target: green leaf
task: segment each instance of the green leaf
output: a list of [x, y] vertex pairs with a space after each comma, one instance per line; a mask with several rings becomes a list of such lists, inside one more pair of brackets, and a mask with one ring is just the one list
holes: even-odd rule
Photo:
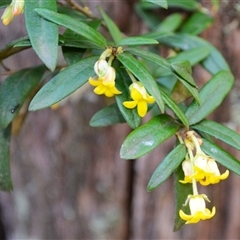
[[173, 32], [177, 29], [178, 29], [181, 24], [183, 20], [183, 15], [178, 13], [174, 13], [165, 18], [160, 24], [154, 31], [159, 33], [161, 34], [166, 33]]
[[197, 35], [199, 34], [207, 28], [213, 23], [214, 19], [213, 17], [207, 14], [200, 12], [196, 12], [189, 18], [187, 20], [182, 26], [180, 30], [183, 33], [188, 33], [193, 35]]
[[176, 0], [167, 0], [169, 8], [170, 7], [174, 7], [181, 8], [187, 10], [194, 10], [198, 9], [201, 5], [195, 0], [188, 0], [184, 1]]
[[167, 0], [142, 0], [142, 2], [146, 2], [155, 4], [163, 8], [167, 9], [168, 8], [168, 4]]
[[197, 123], [203, 119], [207, 116], [212, 112], [221, 104], [225, 97], [231, 89], [233, 85], [234, 81], [234, 79], [232, 75], [229, 71], [220, 71], [219, 73], [213, 76], [213, 78], [208, 81], [202, 88], [199, 93], [201, 104], [202, 105], [198, 105], [195, 100], [191, 103], [187, 110], [185, 114], [186, 116], [189, 120], [190, 125]]
[[218, 146], [210, 142], [205, 139], [203, 139], [203, 145], [201, 145], [202, 150], [207, 154], [213, 158], [219, 163], [227, 168], [238, 175], [240, 175], [240, 161], [239, 161], [233, 156]]
[[179, 53], [175, 56], [167, 59], [171, 63], [179, 61], [187, 60], [190, 62], [191, 66], [193, 66], [200, 62], [209, 56], [210, 52], [208, 48], [206, 47], [198, 47], [188, 50], [184, 51]]
[[172, 150], [157, 167], [152, 175], [148, 184], [147, 189], [148, 191], [152, 191], [155, 189], [165, 181], [169, 178], [169, 177], [178, 167], [184, 159], [186, 155], [186, 148], [184, 144], [180, 144]]
[[155, 40], [150, 38], [140, 37], [128, 37], [123, 39], [119, 42], [118, 46], [123, 46], [127, 45], [125, 46], [142, 45], [147, 45], [158, 44], [158, 41]]
[[63, 45], [62, 50], [62, 51], [64, 58], [69, 66], [70, 65], [71, 65], [81, 60], [83, 56], [86, 51], [86, 49], [81, 49], [73, 47], [64, 47]]
[[[220, 71], [222, 70], [226, 70], [230, 71], [230, 69], [224, 58], [218, 50], [212, 45], [208, 42], [199, 37], [187, 34], [183, 34], [179, 33], [178, 34], [170, 33], [172, 34], [160, 35], [155, 35], [155, 39], [159, 41], [161, 43], [171, 47], [178, 48], [185, 51], [186, 50], [192, 49], [198, 47], [205, 47], [209, 50], [210, 54], [202, 63], [205, 69], [207, 69], [210, 73], [215, 74]], [[153, 38], [154, 37], [149, 35], [144, 35], [144, 36]]]
[[8, 127], [4, 129], [5, 128], [0, 127], [0, 190], [3, 191], [9, 191], [13, 190], [13, 188], [11, 178], [10, 158], [10, 148], [9, 150], [11, 131], [11, 125], [8, 126]]
[[[28, 48], [32, 45], [31, 44], [29, 40], [28, 36], [27, 36], [20, 38], [13, 41], [9, 43], [0, 50], [0, 58], [1, 60], [6, 58], [12, 55]], [[28, 44], [26, 47], [26, 42], [28, 42]], [[24, 42], [24, 46], [23, 44]]]
[[0, 8], [2, 8], [6, 7], [11, 4], [11, 0], [1, 0], [0, 4]]
[[122, 34], [117, 25], [115, 24], [104, 11], [100, 6], [99, 9], [99, 10], [105, 22], [110, 34], [116, 45], [120, 42], [122, 38]]
[[185, 224], [185, 221], [181, 219], [179, 215], [179, 211], [182, 210], [187, 214], [191, 214], [190, 213], [189, 205], [184, 205], [187, 199], [188, 195], [192, 194], [192, 184], [183, 184], [178, 181], [184, 179], [184, 175], [181, 164], [174, 173], [174, 180], [175, 200], [175, 210], [174, 229], [172, 230], [176, 231], [180, 230]]
[[193, 129], [198, 130], [202, 132], [206, 133], [230, 145], [239, 150], [240, 150], [240, 134], [225, 126], [216, 122], [208, 120], [202, 120], [202, 121], [192, 126]]
[[96, 113], [94, 115], [91, 119], [90, 122], [90, 126], [95, 127], [103, 127], [108, 126], [119, 123], [123, 123], [126, 122], [122, 115], [121, 114], [116, 103], [114, 103], [102, 109]]
[[192, 70], [190, 62], [187, 60], [183, 60], [185, 61], [180, 61], [171, 63], [171, 66], [176, 74], [181, 78], [186, 81], [191, 85], [194, 87], [197, 87], [196, 83], [195, 83], [193, 78], [192, 77]]
[[89, 77], [96, 75], [93, 67], [99, 56], [93, 56], [81, 60], [74, 64], [66, 68], [53, 78], [49, 82], [43, 86], [35, 96], [31, 102], [29, 108], [30, 111], [33, 111], [48, 107], [58, 102], [66, 97], [72, 93], [88, 81]]
[[24, 102], [32, 91], [37, 85], [40, 81], [46, 69], [44, 66], [37, 66], [39, 67], [23, 69], [7, 77], [0, 87], [0, 124], [3, 128], [7, 127], [12, 120], [16, 116]]
[[134, 130], [130, 133], [124, 141], [120, 151], [121, 158], [130, 159], [135, 159], [142, 156], [146, 154], [152, 150], [172, 136], [179, 130], [179, 126], [170, 115], [162, 114], [153, 118], [145, 124]]
[[115, 68], [117, 69], [116, 73], [116, 85], [117, 89], [123, 93], [115, 96], [118, 107], [122, 115], [130, 127], [134, 129], [140, 126], [141, 122], [141, 117], [138, 115], [137, 110], [136, 108], [132, 109], [130, 109], [126, 108], [123, 104], [124, 101], [129, 101], [130, 98], [129, 93], [129, 86], [133, 83], [126, 72], [126, 70], [122, 68]]
[[130, 52], [133, 54], [143, 58], [156, 64], [162, 67], [167, 70], [171, 73], [175, 75], [184, 85], [197, 101], [198, 102], [200, 102], [197, 89], [191, 85], [184, 79], [178, 74], [177, 74], [173, 71], [171, 66], [166, 59], [163, 58], [158, 55], [145, 50], [133, 48], [130, 48], [126, 50]]
[[118, 60], [131, 72], [137, 77], [140, 82], [142, 82], [145, 87], [154, 98], [159, 107], [162, 112], [164, 112], [164, 103], [161, 96], [161, 93], [156, 82], [143, 64], [131, 55], [127, 53], [123, 53], [117, 55]]
[[25, 1], [25, 5], [24, 9], [25, 15], [25, 22], [28, 34], [33, 48], [36, 53], [46, 66], [52, 71], [55, 69], [57, 63], [58, 53], [58, 27], [57, 25], [42, 18], [33, 10], [36, 8], [41, 7], [48, 11], [52, 10], [52, 12], [56, 12], [57, 8], [56, 1], [54, 0], [39, 0], [37, 1]]
[[38, 14], [44, 18], [57, 24], [65, 27], [73, 31], [91, 41], [102, 49], [106, 47], [106, 39], [96, 30], [92, 28], [85, 23], [77, 20], [66, 15], [57, 13], [46, 9], [42, 9], [38, 8], [39, 9], [35, 9], [35, 10]]
[[162, 96], [164, 101], [172, 110], [178, 117], [187, 128], [188, 128], [189, 125], [188, 120], [183, 112], [170, 96], [163, 91], [161, 91]]

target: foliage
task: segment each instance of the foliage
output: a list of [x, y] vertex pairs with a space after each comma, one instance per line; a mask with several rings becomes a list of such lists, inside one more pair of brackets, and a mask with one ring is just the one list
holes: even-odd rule
[[[150, 192], [160, 185], [174, 173], [175, 179], [176, 211], [174, 230], [180, 229], [185, 222], [192, 223], [212, 217], [216, 212], [205, 208], [205, 202], [209, 199], [203, 194], [198, 194], [197, 183], [208, 185], [216, 183], [226, 178], [229, 172], [221, 175], [214, 160], [240, 176], [240, 162], [230, 154], [208, 139], [214, 137], [240, 150], [240, 135], [222, 124], [206, 119], [222, 102], [233, 86], [234, 78], [227, 63], [219, 51], [210, 43], [197, 36], [213, 23], [214, 19], [204, 11], [198, 1], [156, 0], [141, 0], [135, 7], [137, 14], [148, 27], [149, 32], [138, 36], [126, 36], [121, 32], [116, 24], [100, 6], [99, 9], [100, 17], [96, 18], [86, 6], [84, 7], [72, 1], [65, 1], [61, 6], [57, 0], [41, 0], [37, 1], [25, 1], [24, 11], [27, 33], [28, 35], [9, 43], [0, 50], [0, 58], [3, 68], [3, 60], [28, 48], [33, 48], [43, 65], [20, 70], [8, 76], [0, 87], [0, 190], [5, 191], [12, 190], [9, 157], [9, 147], [11, 124], [25, 102], [29, 102], [30, 97], [29, 111], [34, 111], [55, 105], [88, 82], [93, 86], [96, 94], [115, 98], [114, 103], [100, 110], [91, 118], [90, 125], [94, 127], [102, 127], [125, 122], [134, 130], [125, 138], [120, 151], [121, 158], [136, 159], [148, 153], [171, 137], [176, 137], [176, 144], [166, 157], [159, 163], [150, 180], [147, 188]], [[7, 0], [1, 2], [0, 7], [7, 7], [3, 19], [4, 24], [8, 24], [15, 16], [23, 11], [23, 6]], [[192, 68], [199, 63], [212, 76], [200, 90], [192, 74]], [[188, 17], [178, 12], [169, 15], [163, 20], [154, 15], [154, 11], [173, 7], [188, 11]], [[59, 46], [66, 61], [66, 66], [57, 66]], [[106, 38], [101, 32], [102, 27], [109, 32], [111, 39]], [[198, 212], [194, 212], [192, 205], [201, 200]], [[141, 120], [149, 112], [150, 120], [142, 125]], [[162, 47], [169, 52], [168, 57], [160, 55]], [[43, 85], [50, 71], [54, 77]], [[64, 34], [59, 34], [58, 26], [64, 27]], [[185, 214], [181, 209], [189, 213], [188, 202], [190, 207], [190, 215]], [[17, 12], [12, 11], [16, 7]]]

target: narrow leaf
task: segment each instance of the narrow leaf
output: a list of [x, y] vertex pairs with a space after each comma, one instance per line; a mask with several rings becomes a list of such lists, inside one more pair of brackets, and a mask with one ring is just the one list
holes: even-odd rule
[[152, 76], [145, 67], [144, 65], [131, 55], [127, 53], [123, 53], [117, 55], [118, 60], [131, 72], [138, 78], [138, 80], [142, 82], [145, 87], [154, 98], [159, 107], [162, 112], [164, 112], [164, 103], [161, 96], [161, 93], [156, 82]]
[[57, 8], [56, 1], [54, 0], [39, 0], [37, 1], [25, 1], [25, 6], [24, 10], [25, 14], [25, 21], [27, 30], [32, 46], [36, 53], [46, 66], [52, 71], [55, 69], [57, 63], [58, 53], [58, 27], [57, 25], [42, 18], [33, 10], [36, 8], [41, 7], [48, 11], [52, 10], [52, 12], [56, 12]]
[[205, 139], [203, 139], [203, 144], [201, 147], [204, 152], [213, 158], [219, 163], [238, 175], [240, 175], [240, 161], [239, 161], [233, 156], [218, 146], [210, 142]]
[[170, 96], [163, 91], [161, 91], [162, 96], [164, 101], [172, 110], [176, 115], [182, 122], [187, 128], [189, 125], [188, 120], [183, 112]]
[[119, 123], [123, 123], [126, 122], [122, 115], [121, 114], [116, 103], [114, 103], [102, 109], [96, 113], [94, 115], [91, 119], [90, 122], [90, 126], [95, 127], [101, 127], [108, 126]]
[[106, 41], [104, 37], [96, 30], [92, 28], [85, 23], [77, 20], [66, 15], [57, 13], [56, 12], [45, 9], [44, 9], [39, 8], [34, 11], [44, 18], [57, 24], [65, 27], [75, 32], [89, 40], [90, 40], [98, 46], [102, 48], [106, 48]]
[[118, 45], [121, 46], [130, 46], [137, 45], [135, 46], [140, 45], [147, 45], [158, 44], [158, 41], [155, 40], [150, 38], [140, 37], [127, 37], [129, 38], [125, 38], [120, 41]]
[[208, 120], [207, 121], [206, 119], [202, 121], [190, 127], [192, 127], [192, 128], [208, 134], [234, 147], [239, 150], [240, 150], [240, 134], [225, 126], [216, 122]]
[[30, 111], [33, 111], [48, 107], [58, 102], [66, 97], [72, 93], [88, 81], [89, 77], [93, 76], [95, 75], [93, 67], [99, 56], [93, 56], [79, 61], [76, 63], [66, 68], [57, 75], [41, 88], [39, 92], [35, 96], [31, 102], [29, 108]]
[[168, 5], [167, 0], [141, 0], [144, 2], [152, 3], [157, 5], [163, 8], [167, 9], [168, 7]]
[[13, 188], [11, 178], [10, 158], [10, 148], [9, 150], [11, 131], [11, 125], [8, 126], [8, 127], [4, 129], [5, 128], [0, 127], [0, 190], [3, 191], [11, 191]]
[[179, 126], [170, 115], [162, 114], [151, 119], [150, 121], [136, 129], [131, 132], [124, 141], [120, 151], [121, 158], [130, 159], [135, 159], [146, 154], [155, 148], [163, 142], [175, 134], [179, 130]]
[[5, 80], [0, 87], [0, 124], [3, 128], [7, 127], [12, 120], [16, 116], [24, 102], [31, 92], [37, 85], [40, 81], [46, 69], [44, 66], [39, 66], [34, 68], [23, 69], [11, 75], [7, 78]]
[[208, 48], [206, 47], [198, 47], [188, 50], [184, 51], [179, 53], [175, 56], [167, 59], [171, 63], [179, 61], [187, 60], [190, 62], [191, 66], [193, 66], [205, 59], [205, 58], [209, 56], [210, 52]]
[[[155, 35], [155, 39], [159, 41], [161, 43], [172, 47], [181, 49], [182, 50], [187, 50], [198, 47], [205, 47], [209, 50], [210, 54], [209, 55], [202, 63], [203, 65], [210, 73], [215, 74], [220, 71], [222, 70], [226, 70], [230, 71], [230, 69], [224, 58], [218, 50], [212, 45], [208, 42], [199, 37], [188, 34], [174, 33], [170, 33], [172, 34], [160, 35]], [[154, 38], [152, 37], [154, 36], [147, 35], [146, 36]]]
[[132, 109], [130, 109], [126, 108], [123, 104], [124, 101], [128, 101], [130, 100], [129, 91], [129, 86], [130, 86], [132, 82], [127, 73], [126, 74], [126, 70], [122, 68], [117, 68], [116, 81], [116, 85], [117, 89], [123, 93], [115, 96], [118, 107], [122, 115], [130, 127], [134, 129], [140, 126], [141, 122], [141, 117], [138, 115], [137, 110], [136, 108]]
[[181, 219], [179, 215], [179, 211], [182, 210], [187, 214], [191, 214], [190, 213], [189, 205], [185, 205], [188, 195], [192, 194], [192, 184], [183, 184], [178, 181], [184, 179], [184, 174], [181, 165], [176, 169], [176, 170], [174, 173], [174, 180], [175, 200], [175, 213], [174, 226], [173, 230], [176, 231], [180, 230], [185, 224], [185, 221]]
[[[6, 58], [12, 55], [28, 48], [31, 47], [31, 44], [29, 40], [28, 36], [27, 36], [20, 38], [13, 41], [9, 43], [0, 50], [0, 58], [1, 60]], [[27, 46], [26, 43], [26, 42], [28, 42]], [[24, 46], [23, 44], [24, 42]]]
[[165, 181], [169, 178], [169, 177], [178, 167], [184, 159], [186, 155], [186, 148], [184, 144], [180, 144], [172, 150], [157, 167], [152, 175], [148, 184], [147, 189], [148, 191], [152, 191], [155, 189]]
[[99, 10], [105, 22], [110, 34], [116, 45], [120, 42], [122, 38], [122, 34], [117, 25], [110, 18], [104, 11], [103, 9], [99, 7]]
[[233, 76], [232, 75], [229, 71], [221, 71], [217, 74], [203, 86], [199, 93], [201, 104], [202, 105], [198, 105], [195, 100], [191, 103], [185, 114], [189, 120], [190, 125], [194, 124], [202, 120], [203, 119], [216, 109], [221, 103], [232, 87], [234, 80]]
[[11, 4], [11, 0], [1, 0], [0, 4], [0, 8], [2, 8], [6, 7]]
[[191, 85], [194, 87], [197, 87], [196, 83], [195, 83], [193, 78], [192, 77], [192, 71], [190, 62], [187, 60], [183, 60], [185, 61], [180, 61], [171, 63], [171, 67], [173, 68], [175, 73], [181, 77], [179, 78], [181, 78], [186, 81]]

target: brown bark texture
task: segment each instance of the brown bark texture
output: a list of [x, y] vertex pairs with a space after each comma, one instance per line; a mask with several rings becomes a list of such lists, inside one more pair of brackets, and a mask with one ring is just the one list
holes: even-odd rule
[[[10, 193], [0, 192], [0, 213], [3, 233], [0, 239], [149, 239], [240, 239], [240, 217], [239, 212], [240, 190], [240, 177], [232, 173], [228, 179], [216, 185], [202, 189], [209, 197], [217, 209], [217, 214], [213, 219], [201, 222], [195, 225], [188, 225], [177, 232], [173, 232], [174, 206], [173, 178], [171, 178], [153, 192], [147, 193], [146, 187], [150, 177], [155, 168], [172, 147], [174, 142], [168, 141], [149, 154], [134, 161], [127, 161], [119, 157], [119, 150], [124, 139], [130, 130], [125, 124], [102, 128], [93, 128], [89, 126], [89, 120], [97, 110], [106, 105], [106, 100], [93, 94], [90, 88], [86, 87], [79, 94], [76, 101], [68, 101], [65, 105], [54, 111], [49, 109], [29, 113], [19, 134], [11, 138], [11, 162], [14, 190]], [[240, 17], [238, 1], [223, 1], [219, 11], [215, 14], [216, 22], [202, 36], [218, 48], [227, 60], [236, 78], [235, 86], [229, 97], [210, 118], [223, 122], [240, 131], [239, 103], [240, 89], [240, 70], [239, 66], [240, 56]], [[120, 1], [102, 1], [106, 10], [118, 23], [122, 31], [131, 35], [137, 34], [145, 28], [133, 12], [133, 1], [122, 0]], [[23, 26], [24, 22], [23, 18], [19, 17], [16, 21], [7, 27], [0, 25], [0, 48], [8, 42], [26, 34]], [[30, 66], [40, 62], [31, 49], [10, 58], [3, 62], [13, 69]], [[202, 68], [197, 67], [194, 72], [195, 76], [205, 82], [208, 77]], [[231, 153], [240, 159], [240, 153], [230, 148]], [[94, 8], [96, 1], [90, 1]]]

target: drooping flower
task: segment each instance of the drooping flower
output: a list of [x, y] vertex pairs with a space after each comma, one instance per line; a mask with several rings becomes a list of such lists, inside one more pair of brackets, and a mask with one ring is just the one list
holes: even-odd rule
[[14, 16], [16, 16], [22, 13], [24, 9], [24, 2], [25, 4], [24, 0], [12, 0], [11, 4], [6, 8], [1, 18], [4, 25], [8, 25], [14, 18]]
[[[190, 131], [186, 133], [186, 135], [185, 144], [188, 150], [188, 153], [190, 157], [190, 159], [187, 164], [185, 161], [182, 163], [182, 167], [185, 175], [184, 180], [180, 180], [181, 183], [192, 183], [193, 178], [194, 179], [201, 184], [205, 186], [218, 183], [222, 180], [226, 179], [229, 175], [229, 171], [227, 169], [224, 174], [220, 174], [217, 164], [213, 158], [205, 154], [201, 149], [200, 145], [203, 141], [195, 136], [193, 131]], [[193, 153], [193, 152], [195, 152], [195, 157]]]
[[104, 76], [103, 71], [99, 70], [100, 74], [101, 72], [100, 76], [96, 79], [90, 77], [88, 81], [89, 81], [90, 85], [94, 86], [95, 87], [94, 92], [95, 93], [98, 95], [102, 95], [103, 94], [108, 97], [111, 97], [117, 94], [121, 94], [121, 92], [115, 87], [115, 83], [116, 73], [114, 68], [110, 66], [108, 66], [107, 70]]
[[129, 87], [131, 98], [134, 100], [130, 101], [124, 101], [123, 104], [126, 108], [132, 109], [136, 107], [137, 107], [138, 116], [143, 117], [146, 115], [148, 108], [148, 104], [151, 104], [155, 102], [155, 99], [147, 93], [147, 92], [144, 86], [139, 82], [133, 82]]
[[202, 152], [203, 153], [197, 153], [194, 160], [194, 168], [195, 174], [192, 176], [203, 185], [206, 186], [210, 184], [215, 184], [220, 182], [220, 180], [222, 180], [226, 179], [229, 175], [229, 171], [227, 170], [222, 174], [221, 175], [218, 167], [217, 164], [214, 159], [206, 155]]
[[187, 200], [185, 204], [189, 203], [190, 211], [190, 215], [186, 214], [181, 210], [179, 212], [180, 217], [187, 222], [184, 224], [190, 224], [199, 222], [201, 220], [206, 220], [211, 218], [215, 215], [216, 211], [215, 205], [212, 209], [212, 211], [209, 210], [206, 206], [205, 200], [209, 202], [211, 202], [205, 194], [199, 194], [197, 195], [189, 195]]

